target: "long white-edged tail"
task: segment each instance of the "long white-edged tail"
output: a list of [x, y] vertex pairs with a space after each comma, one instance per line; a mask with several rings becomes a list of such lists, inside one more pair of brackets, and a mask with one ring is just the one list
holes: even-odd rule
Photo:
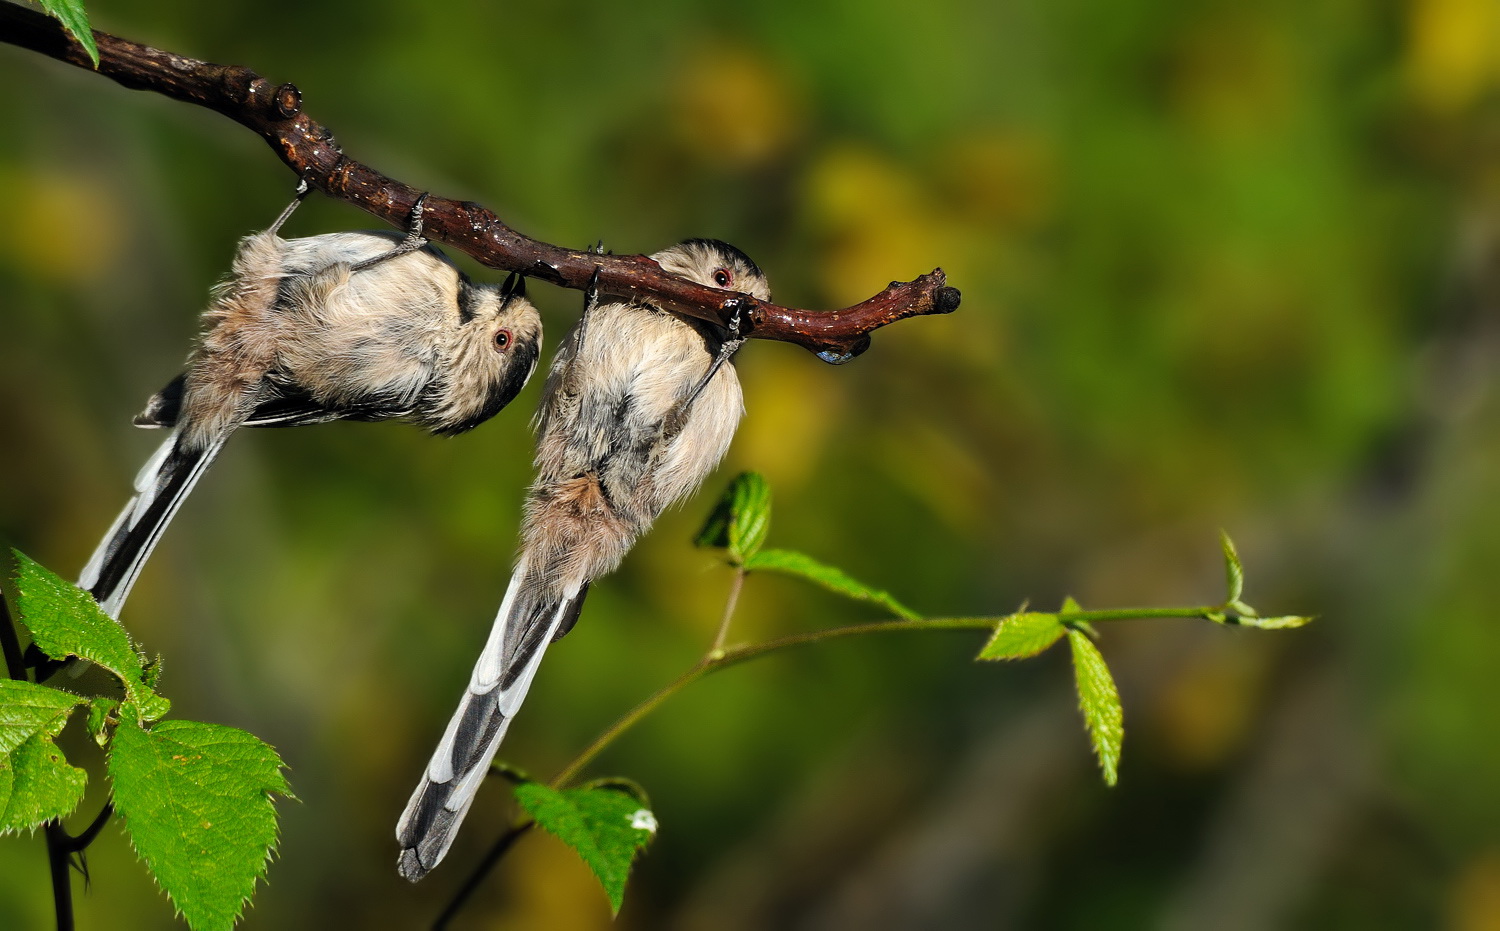
[[473, 671], [468, 687], [397, 826], [396, 836], [402, 848], [397, 869], [409, 881], [421, 880], [446, 854], [533, 679], [547, 646], [570, 629], [576, 620], [588, 587], [587, 582], [558, 594], [555, 585], [547, 586], [537, 574], [528, 573], [524, 557], [513, 575], [484, 649]]
[[136, 494], [127, 504], [82, 571], [78, 585], [92, 594], [106, 614], [117, 619], [132, 586], [161, 535], [192, 488], [222, 448], [227, 436], [217, 438], [204, 447], [188, 447], [183, 441], [181, 429], [174, 429], [137, 475], [134, 485]]

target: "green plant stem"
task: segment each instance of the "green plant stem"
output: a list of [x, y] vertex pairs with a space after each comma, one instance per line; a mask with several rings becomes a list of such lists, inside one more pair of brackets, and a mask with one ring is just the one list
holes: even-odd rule
[[874, 633], [901, 632], [931, 630], [994, 629], [997, 618], [950, 618], [884, 621], [833, 628], [782, 637], [760, 643], [712, 650], [688, 670], [626, 713], [603, 732], [549, 783], [555, 789], [564, 788], [603, 750], [668, 699], [699, 679], [716, 671], [789, 648], [845, 637]]
[[722, 659], [718, 661], [706, 656], [675, 680], [662, 688], [618, 719], [551, 780], [550, 784], [553, 789], [562, 789], [572, 781], [577, 774], [611, 743], [672, 696], [716, 668]]
[[[944, 618], [880, 621], [789, 635], [755, 644], [742, 645], [725, 650], [719, 645], [728, 628], [728, 623], [740, 585], [731, 588], [731, 600], [714, 649], [691, 668], [623, 715], [604, 731], [550, 782], [554, 789], [564, 788], [603, 750], [676, 693], [711, 673], [784, 650], [841, 638], [869, 634], [940, 630], [995, 629], [1000, 617]], [[1205, 619], [1214, 606], [1135, 608], [1070, 612], [1058, 616], [1061, 621], [1096, 621], [1159, 618]]]
[[[600, 753], [674, 695], [711, 673], [792, 648], [866, 634], [948, 630], [994, 630], [1003, 617], [901, 619], [850, 625], [784, 636], [759, 643], [723, 648], [747, 571], [738, 567], [713, 645], [693, 666], [617, 719], [550, 781], [550, 787], [559, 790], [567, 787]], [[534, 824], [524, 817], [507, 829], [479, 864], [435, 924], [433, 929], [443, 929], [516, 839]], [[1169, 607], [1070, 612], [1059, 616], [1062, 621], [1095, 621], [1152, 618], [1205, 618], [1216, 607]]]
[[1071, 621], [1100, 621], [1142, 619], [1207, 619], [1211, 612], [1224, 610], [1224, 606], [1195, 606], [1193, 607], [1160, 607], [1109, 609], [1058, 613], [1058, 620], [1064, 623]]
[[721, 653], [744, 582], [747, 572], [742, 566], [736, 566], [724, 613], [713, 644], [709, 652], [710, 656]]

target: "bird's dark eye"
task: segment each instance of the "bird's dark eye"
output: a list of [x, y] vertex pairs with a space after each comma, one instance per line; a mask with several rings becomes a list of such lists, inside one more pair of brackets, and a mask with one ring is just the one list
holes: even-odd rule
[[497, 331], [494, 337], [494, 346], [497, 351], [504, 351], [508, 348], [512, 341], [512, 335], [510, 330], [506, 329], [502, 329]]
[[733, 276], [726, 268], [718, 268], [713, 275], [713, 279], [717, 286], [721, 288], [726, 288], [733, 282]]

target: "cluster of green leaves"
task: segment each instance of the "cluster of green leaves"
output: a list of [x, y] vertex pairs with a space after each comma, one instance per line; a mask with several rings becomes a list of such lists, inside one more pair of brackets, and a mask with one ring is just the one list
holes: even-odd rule
[[[1054, 612], [1021, 611], [991, 620], [995, 633], [976, 658], [983, 660], [1011, 660], [1037, 656], [1066, 636], [1071, 652], [1080, 709], [1106, 784], [1116, 785], [1123, 740], [1123, 710], [1112, 674], [1094, 641], [1099, 636], [1090, 622], [1155, 617], [1191, 617], [1218, 623], [1268, 629], [1286, 629], [1304, 626], [1311, 618], [1295, 615], [1264, 617], [1243, 601], [1244, 570], [1235, 547], [1227, 533], [1220, 533], [1228, 593], [1223, 604], [1185, 608], [1157, 608], [1084, 611], [1071, 596]], [[955, 626], [942, 620], [926, 620], [882, 591], [857, 582], [841, 571], [794, 551], [761, 549], [770, 525], [771, 492], [763, 476], [749, 472], [735, 478], [696, 540], [698, 545], [725, 548], [729, 564], [743, 571], [766, 570], [800, 576], [848, 597], [882, 606], [906, 624], [891, 626], [906, 629]]]
[[1000, 617], [924, 618], [889, 595], [801, 552], [763, 548], [770, 529], [772, 495], [767, 481], [757, 473], [743, 473], [732, 481], [695, 539], [697, 546], [722, 549], [726, 563], [743, 577], [760, 570], [795, 576], [851, 599], [879, 607], [892, 616], [889, 620], [791, 635], [764, 643], [723, 648], [722, 637], [696, 666], [621, 718], [550, 784], [534, 781], [515, 768], [497, 762], [494, 769], [515, 781], [514, 794], [526, 817], [511, 830], [518, 833], [532, 823], [568, 844], [596, 876], [617, 915], [634, 860], [656, 834], [657, 822], [644, 789], [627, 780], [612, 777], [571, 789], [567, 783], [594, 755], [671, 696], [710, 672], [792, 647], [848, 635], [880, 632], [969, 629], [993, 632], [978, 656], [979, 660], [1011, 660], [1037, 656], [1066, 636], [1071, 651], [1080, 708], [1106, 783], [1116, 784], [1123, 737], [1123, 711], [1113, 677], [1094, 641], [1098, 636], [1091, 622], [1156, 617], [1185, 617], [1269, 629], [1296, 628], [1311, 619], [1297, 616], [1263, 618], [1242, 600], [1244, 572], [1229, 536], [1221, 536], [1229, 592], [1223, 604], [1183, 608], [1133, 608], [1085, 611], [1069, 596], [1057, 612], [1020, 611]]
[[1303, 626], [1312, 618], [1301, 616], [1262, 617], [1242, 600], [1244, 573], [1236, 548], [1226, 533], [1220, 533], [1227, 581], [1227, 597], [1222, 605], [1175, 609], [1138, 609], [1085, 611], [1069, 596], [1057, 612], [1038, 612], [1022, 610], [1000, 619], [994, 635], [977, 657], [983, 660], [1009, 660], [1035, 657], [1066, 636], [1070, 646], [1080, 707], [1106, 784], [1116, 785], [1123, 742], [1123, 710], [1114, 680], [1103, 657], [1093, 641], [1098, 636], [1090, 621], [1177, 616], [1202, 618], [1219, 624], [1248, 626], [1264, 629], [1288, 629]]
[[38, 650], [55, 660], [73, 659], [94, 664], [110, 672], [121, 686], [118, 696], [85, 696], [61, 688], [15, 679], [0, 682], [0, 832], [31, 830], [72, 813], [83, 798], [87, 773], [69, 763], [54, 742], [76, 707], [87, 707], [87, 728], [105, 752], [113, 799], [131, 844], [194, 931], [232, 928], [250, 898], [277, 839], [278, 823], [272, 797], [291, 794], [275, 750], [254, 736], [233, 727], [183, 720], [162, 720], [171, 703], [157, 692], [160, 661], [149, 662], [123, 628], [102, 612], [89, 595], [16, 551], [15, 605]]

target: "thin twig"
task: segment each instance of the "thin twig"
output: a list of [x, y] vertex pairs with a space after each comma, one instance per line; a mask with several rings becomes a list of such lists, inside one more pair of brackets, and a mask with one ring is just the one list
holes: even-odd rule
[[[57, 931], [73, 931], [74, 923], [69, 861], [72, 839], [57, 819], [46, 823], [43, 829], [47, 849]], [[15, 626], [8, 604], [0, 593], [0, 637], [9, 677], [17, 681], [28, 681]]]
[[8, 675], [14, 680], [27, 681], [26, 667], [15, 626], [8, 605], [2, 592], [0, 592], [0, 645], [3, 649]]
[[432, 924], [433, 931], [443, 931], [484, 881], [488, 874], [514, 843], [534, 825], [533, 821], [528, 820], [511, 826], [495, 843], [479, 862], [445, 909]]
[[736, 566], [734, 572], [733, 578], [724, 613], [708, 656], [711, 657], [721, 653], [744, 582], [747, 572], [742, 566]]
[[554, 777], [550, 784], [553, 789], [561, 789], [571, 782], [581, 770], [611, 743], [670, 697], [719, 666], [721, 662], [705, 657], [675, 680], [663, 687], [619, 718]]
[[81, 853], [93, 842], [110, 819], [114, 811], [113, 800], [106, 802], [94, 819], [81, 833], [70, 838], [70, 851]]
[[[908, 282], [895, 282], [867, 301], [838, 311], [816, 312], [781, 306], [743, 294], [706, 287], [662, 271], [654, 261], [639, 255], [600, 255], [589, 251], [570, 250], [532, 239], [510, 228], [483, 205], [428, 196], [423, 214], [425, 236], [461, 250], [487, 266], [514, 271], [568, 288], [585, 290], [597, 268], [602, 292], [646, 301], [725, 326], [739, 316], [743, 336], [797, 343], [834, 363], [846, 361], [868, 349], [871, 331], [906, 317], [954, 311], [962, 297], [939, 269]], [[345, 156], [330, 130], [302, 112], [301, 92], [292, 84], [276, 85], [245, 67], [218, 65], [160, 50], [94, 31], [100, 58], [97, 72], [129, 88], [145, 90], [214, 110], [258, 133], [290, 168], [317, 189], [403, 228], [419, 195], [423, 193]], [[0, 1], [0, 40], [91, 70], [94, 66], [79, 44], [56, 21], [39, 11]]]
[[784, 649], [845, 637], [872, 633], [905, 632], [923, 630], [994, 629], [997, 618], [957, 618], [883, 621], [827, 629], [777, 638], [763, 643], [739, 646], [709, 654], [675, 680], [662, 688], [615, 721], [558, 774], [550, 783], [553, 788], [560, 789], [566, 786], [601, 752], [653, 710], [682, 689], [708, 674]]
[[[784, 650], [856, 635], [945, 630], [994, 630], [1003, 617], [912, 618], [862, 623], [783, 636], [759, 643], [741, 645], [726, 650], [722, 647], [747, 572], [737, 568], [713, 647], [689, 669], [621, 716], [601, 733], [548, 783], [556, 791], [567, 787], [604, 750], [671, 697], [707, 675]], [[1058, 616], [1061, 621], [1100, 621], [1157, 618], [1206, 619], [1216, 608], [1212, 606], [1190, 607], [1140, 608], [1068, 612]], [[534, 824], [526, 819], [509, 828], [465, 882], [459, 897], [445, 911], [441, 921], [448, 921], [508, 849], [516, 834]]]
[[[689, 669], [616, 720], [555, 776], [548, 784], [555, 790], [566, 788], [602, 751], [668, 699], [708, 674], [782, 649], [866, 633], [926, 630], [993, 629], [997, 618], [898, 620], [846, 626], [779, 638], [765, 643], [722, 649], [722, 642], [743, 582], [744, 571], [740, 570], [732, 587], [714, 647]], [[457, 913], [463, 903], [484, 880], [520, 832], [532, 826], [534, 822], [526, 819], [509, 828], [469, 877], [434, 927], [440, 928]]]
[[74, 931], [74, 920], [71, 890], [70, 860], [72, 853], [70, 849], [71, 838], [58, 820], [48, 821], [44, 827], [54, 901], [57, 931]]

